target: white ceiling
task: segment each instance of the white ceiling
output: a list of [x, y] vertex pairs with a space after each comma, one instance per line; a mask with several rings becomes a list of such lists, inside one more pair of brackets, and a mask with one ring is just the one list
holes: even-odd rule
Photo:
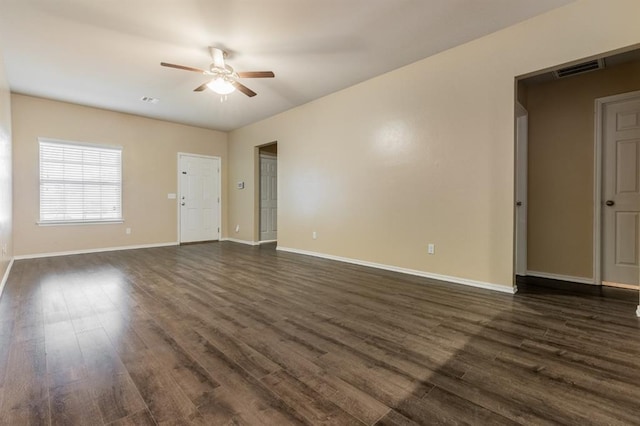
[[[571, 0], [87, 0], [0, 0], [0, 40], [8, 81], [13, 92], [43, 97], [226, 131], [254, 122], [500, 29], [573, 1]], [[273, 70], [277, 77], [273, 79], [242, 79], [242, 83], [259, 94], [251, 99], [238, 92], [231, 94], [223, 104], [219, 96], [207, 90], [198, 94], [192, 90], [207, 80], [205, 75], [162, 67], [160, 61], [207, 69], [211, 61], [207, 47], [211, 45], [223, 47], [231, 54], [226, 61], [238, 71]], [[160, 102], [154, 105], [139, 101], [143, 95], [158, 98]]]

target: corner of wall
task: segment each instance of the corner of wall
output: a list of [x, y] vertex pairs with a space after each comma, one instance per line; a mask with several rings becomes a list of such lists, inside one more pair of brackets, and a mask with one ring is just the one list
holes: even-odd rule
[[0, 296], [7, 280], [13, 261], [13, 199], [12, 146], [11, 117], [11, 102], [9, 85], [6, 78], [2, 53], [0, 48], [0, 276], [2, 279], [0, 282]]

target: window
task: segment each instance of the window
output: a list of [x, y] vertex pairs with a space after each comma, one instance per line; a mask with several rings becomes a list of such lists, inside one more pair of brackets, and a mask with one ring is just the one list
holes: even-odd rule
[[57, 141], [39, 138], [40, 166], [40, 224], [73, 223], [122, 222], [122, 210], [121, 195], [122, 191], [121, 156], [121, 147], [93, 145]]

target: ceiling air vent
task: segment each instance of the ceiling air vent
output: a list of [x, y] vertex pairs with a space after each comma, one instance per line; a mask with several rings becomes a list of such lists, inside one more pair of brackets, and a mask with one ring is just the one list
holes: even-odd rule
[[156, 104], [159, 102], [159, 99], [147, 96], [143, 96], [140, 100], [147, 103]]
[[553, 72], [556, 78], [562, 78], [576, 75], [604, 68], [605, 64], [603, 59], [597, 59], [559, 69]]

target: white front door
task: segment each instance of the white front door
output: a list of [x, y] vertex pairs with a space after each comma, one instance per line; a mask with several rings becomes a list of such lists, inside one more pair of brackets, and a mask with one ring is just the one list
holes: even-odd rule
[[272, 241], [277, 239], [277, 156], [260, 155], [260, 241]]
[[624, 284], [638, 284], [640, 256], [639, 244], [640, 240], [640, 97], [605, 104], [603, 108], [603, 175], [602, 191], [603, 208], [603, 236], [602, 281]]
[[515, 251], [516, 263], [515, 268], [516, 275], [527, 276], [527, 197], [528, 149], [528, 112], [518, 103], [516, 109], [517, 114], [516, 123], [516, 236]]
[[179, 154], [179, 169], [180, 191], [179, 197], [180, 209], [180, 243], [218, 240], [220, 232], [219, 225], [220, 221], [219, 210], [220, 196], [219, 192], [220, 176], [219, 158], [183, 154]]

